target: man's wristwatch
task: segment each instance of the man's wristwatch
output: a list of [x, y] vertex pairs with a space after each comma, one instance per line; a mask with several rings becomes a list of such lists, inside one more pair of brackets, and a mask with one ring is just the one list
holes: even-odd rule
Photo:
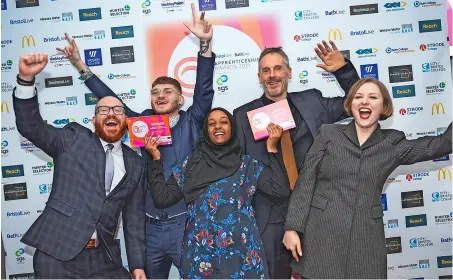
[[93, 74], [89, 68], [87, 67], [79, 71], [79, 75], [80, 74], [83, 81], [84, 81], [91, 77]]

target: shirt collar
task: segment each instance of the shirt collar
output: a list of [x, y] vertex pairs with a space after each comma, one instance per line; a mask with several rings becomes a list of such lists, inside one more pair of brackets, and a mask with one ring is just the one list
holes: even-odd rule
[[121, 140], [118, 141], [113, 143], [109, 143], [100, 138], [99, 138], [104, 149], [105, 152], [106, 150], [106, 145], [108, 144], [112, 144], [114, 145], [114, 149], [113, 147], [112, 152], [116, 152], [120, 150], [121, 148]]
[[171, 128], [175, 127], [177, 123], [178, 123], [180, 118], [180, 114], [179, 114], [174, 117], [170, 119], [169, 118], [169, 122], [170, 128]]

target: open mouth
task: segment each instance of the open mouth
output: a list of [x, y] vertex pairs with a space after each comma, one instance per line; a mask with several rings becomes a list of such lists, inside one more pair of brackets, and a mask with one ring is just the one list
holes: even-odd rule
[[114, 128], [118, 126], [119, 126], [119, 122], [116, 120], [108, 119], [110, 120], [106, 120], [104, 123], [105, 126], [110, 128]]
[[165, 101], [161, 100], [163, 101], [157, 101], [156, 103], [158, 106], [165, 105], [169, 103], [168, 101]]
[[366, 108], [359, 108], [359, 115], [361, 119], [368, 119], [371, 115], [372, 111], [370, 109]]
[[214, 135], [215, 138], [218, 139], [223, 138], [225, 135], [225, 133], [220, 131], [219, 132], [215, 132]]
[[269, 87], [270, 88], [274, 89], [278, 87], [280, 83], [280, 81], [271, 81], [267, 83]]

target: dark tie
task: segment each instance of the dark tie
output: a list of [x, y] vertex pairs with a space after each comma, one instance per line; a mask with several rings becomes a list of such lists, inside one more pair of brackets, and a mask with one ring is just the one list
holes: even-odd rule
[[112, 184], [114, 173], [114, 163], [112, 154], [112, 150], [114, 146], [113, 144], [107, 144], [106, 156], [106, 160], [105, 179], [105, 187], [106, 195], [108, 195], [110, 191]]

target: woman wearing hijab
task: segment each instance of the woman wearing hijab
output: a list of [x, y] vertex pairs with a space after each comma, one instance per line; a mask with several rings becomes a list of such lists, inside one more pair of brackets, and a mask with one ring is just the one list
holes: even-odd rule
[[[268, 125], [269, 138], [266, 143], [271, 163], [267, 167], [253, 157], [242, 154], [231, 114], [223, 108], [216, 108], [211, 110], [205, 121], [195, 152], [182, 163], [174, 168], [173, 175], [165, 182], [159, 151], [157, 147], [160, 141], [158, 136], [154, 139], [145, 138], [146, 148], [152, 160], [149, 161], [149, 174], [152, 197], [157, 208], [167, 208], [184, 198], [188, 207], [188, 212], [181, 264], [181, 277], [187, 279], [197, 278], [238, 279], [268, 278], [265, 257], [251, 202], [253, 195], [258, 190], [272, 197], [284, 198], [290, 196], [289, 183], [281, 157], [277, 156], [277, 145], [282, 134], [282, 128], [273, 124]], [[270, 178], [261, 178], [260, 173], [266, 168], [270, 168], [273, 172]]]
[[[292, 267], [305, 278], [335, 278], [358, 279], [370, 278], [377, 279], [387, 278], [387, 254], [383, 223], [383, 212], [380, 198], [384, 183], [390, 174], [400, 165], [408, 165], [437, 158], [452, 152], [452, 138], [451, 123], [443, 135], [422, 137], [414, 140], [406, 140], [404, 132], [392, 129], [381, 129], [378, 120], [383, 120], [393, 115], [392, 99], [384, 84], [371, 78], [364, 78], [353, 85], [344, 105], [346, 112], [355, 119], [348, 125], [333, 124], [321, 126], [320, 131], [308, 153], [295, 188], [291, 196], [285, 227], [285, 234], [283, 242], [293, 255]], [[301, 247], [300, 235], [304, 241]]]

